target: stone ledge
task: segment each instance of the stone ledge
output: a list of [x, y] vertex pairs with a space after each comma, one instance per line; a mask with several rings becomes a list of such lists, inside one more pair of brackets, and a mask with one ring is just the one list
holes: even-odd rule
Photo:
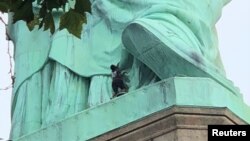
[[[133, 122], [127, 125], [104, 134], [90, 140], [93, 141], [103, 141], [107, 140], [112, 141], [136, 141], [138, 140], [151, 141], [171, 139], [173, 135], [169, 134], [174, 134], [175, 138], [183, 138], [183, 136], [188, 135], [191, 141], [207, 141], [207, 125], [218, 124], [229, 124], [233, 125], [242, 124], [248, 124], [243, 121], [226, 108], [201, 107], [184, 107], [174, 106], [169, 108], [168, 108], [146, 117], [138, 121]], [[194, 135], [187, 134], [190, 131], [198, 133]], [[185, 133], [181, 135], [177, 135], [177, 131]], [[198, 137], [200, 139], [194, 139]], [[188, 139], [183, 139], [186, 141]]]
[[[166, 110], [173, 106], [190, 107], [201, 107], [222, 108], [226, 107], [241, 119], [247, 123], [250, 123], [250, 108], [245, 104], [240, 96], [234, 94], [229, 90], [218, 83], [208, 78], [188, 77], [177, 77], [164, 80], [154, 84], [132, 92], [114, 99], [108, 102], [76, 114], [64, 120], [50, 126], [18, 139], [18, 141], [42, 141], [47, 140], [52, 141], [82, 141], [92, 139], [103, 134], [116, 129], [119, 129], [130, 123], [134, 123], [136, 121], [141, 120], [152, 114]], [[231, 120], [237, 123], [241, 120], [232, 120], [225, 116], [220, 117], [228, 120], [228, 124]], [[205, 109], [201, 109], [201, 113]], [[200, 113], [199, 116], [203, 116]]]

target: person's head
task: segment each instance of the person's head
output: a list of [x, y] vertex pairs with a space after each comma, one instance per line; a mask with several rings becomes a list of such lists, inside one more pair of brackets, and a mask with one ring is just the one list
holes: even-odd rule
[[110, 67], [110, 68], [112, 71], [113, 72], [118, 69], [118, 67], [112, 64]]

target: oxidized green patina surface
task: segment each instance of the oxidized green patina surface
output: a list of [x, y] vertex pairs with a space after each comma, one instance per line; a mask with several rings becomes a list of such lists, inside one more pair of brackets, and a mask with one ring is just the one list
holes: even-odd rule
[[[30, 32], [24, 22], [20, 21], [15, 24], [10, 24], [9, 31], [11, 37], [15, 45], [15, 72], [16, 80], [14, 88], [12, 108], [12, 127], [11, 138], [18, 138], [41, 128], [50, 125], [88, 108], [110, 101], [112, 93], [111, 84], [112, 79], [111, 75], [110, 65], [120, 62], [119, 66], [124, 70], [128, 72], [130, 92], [163, 79], [175, 76], [210, 77], [229, 89], [234, 93], [234, 89], [224, 76], [224, 71], [218, 50], [215, 25], [220, 17], [222, 8], [229, 0], [158, 0], [91, 0], [92, 6], [92, 13], [87, 13], [87, 23], [84, 27], [81, 39], [76, 38], [65, 30], [57, 31], [52, 36], [46, 31], [36, 29]], [[61, 11], [56, 11], [53, 13], [58, 27], [58, 21]], [[132, 108], [128, 101], [126, 105], [128, 109]], [[100, 130], [105, 130], [104, 126], [100, 126]], [[124, 123], [129, 119], [122, 119]]]
[[[127, 124], [138, 120], [153, 113], [172, 107], [170, 106], [193, 107], [203, 107], [207, 108], [226, 107], [237, 116], [247, 123], [250, 123], [250, 107], [245, 104], [242, 99], [218, 83], [211, 79], [207, 78], [179, 77], [170, 78], [142, 88], [112, 100], [111, 101], [95, 107], [86, 110], [70, 117], [62, 121], [20, 139], [17, 141], [34, 141], [32, 140], [41, 141], [47, 140], [56, 141], [81, 141], [88, 140], [102, 134], [112, 130], [117, 129]], [[172, 122], [178, 122], [177, 120]], [[188, 124], [194, 124], [193, 122]]]

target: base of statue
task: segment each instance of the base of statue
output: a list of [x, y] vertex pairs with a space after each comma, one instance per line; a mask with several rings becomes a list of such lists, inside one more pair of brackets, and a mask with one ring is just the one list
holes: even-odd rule
[[127, 93], [112, 100], [106, 103], [93, 107], [69, 117], [64, 120], [28, 135], [21, 138], [17, 141], [77, 141], [94, 140], [98, 141], [111, 140], [138, 141], [136, 140], [163, 141], [167, 140], [172, 141], [203, 141], [207, 140], [207, 125], [214, 124], [250, 124], [250, 107], [245, 104], [241, 96], [230, 90], [219, 83], [209, 78], [189, 77], [173, 77], [175, 78], [170, 78], [132, 92]]
[[223, 124], [232, 125], [238, 124], [236, 125], [247, 124], [245, 122], [231, 112], [229, 109], [225, 108], [200, 107], [191, 107], [173, 106], [166, 109], [146, 117], [138, 121], [134, 122], [112, 131], [106, 133], [95, 138], [91, 139], [91, 141], [138, 141], [136, 140], [145, 141], [208, 141], [208, 136], [207, 125], [219, 125]]

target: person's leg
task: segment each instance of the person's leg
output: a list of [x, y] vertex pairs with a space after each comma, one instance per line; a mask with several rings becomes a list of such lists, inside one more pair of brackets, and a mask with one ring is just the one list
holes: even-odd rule
[[118, 81], [113, 81], [112, 84], [112, 88], [114, 93], [113, 96], [115, 96], [118, 92], [118, 87], [119, 89], [117, 82]]

